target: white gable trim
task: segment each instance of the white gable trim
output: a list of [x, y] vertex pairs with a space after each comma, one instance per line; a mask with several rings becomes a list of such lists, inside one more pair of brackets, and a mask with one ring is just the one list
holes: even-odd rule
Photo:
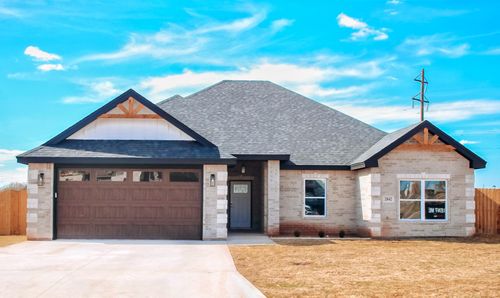
[[[194, 141], [194, 139], [172, 124], [163, 118], [157, 119], [123, 118], [98, 118], [70, 136], [66, 139], [79, 140], [169, 140]], [[140, 114], [153, 114], [155, 113], [144, 107]], [[107, 113], [110, 114], [115, 114], [119, 113], [116, 108]]]

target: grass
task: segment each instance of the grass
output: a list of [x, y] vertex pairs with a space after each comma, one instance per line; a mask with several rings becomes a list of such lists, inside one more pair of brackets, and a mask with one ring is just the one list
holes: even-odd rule
[[20, 236], [0, 236], [0, 247], [3, 247], [21, 242], [26, 241], [26, 236], [24, 235]]
[[349, 296], [390, 297], [451, 296], [469, 297], [476, 296], [498, 296], [500, 292], [500, 236], [487, 238], [449, 239], [368, 240], [277, 240], [278, 245], [252, 246], [231, 246], [230, 249], [239, 271], [268, 297], [302, 297]]

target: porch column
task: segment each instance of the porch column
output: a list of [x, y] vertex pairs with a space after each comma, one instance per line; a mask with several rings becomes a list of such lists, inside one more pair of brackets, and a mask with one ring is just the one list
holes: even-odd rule
[[[26, 234], [28, 240], [53, 240], [53, 203], [54, 191], [53, 187], [54, 171], [54, 164], [48, 163], [30, 163], [28, 167], [28, 180], [27, 189], [28, 193], [27, 204], [27, 225]], [[39, 182], [39, 175], [43, 175], [43, 183]]]
[[263, 173], [264, 195], [264, 224], [266, 234], [272, 236], [279, 234], [279, 211], [280, 207], [279, 203], [280, 193], [280, 161], [276, 160], [271, 160], [264, 162]]
[[[228, 190], [227, 183], [227, 179], [228, 175], [227, 170], [227, 165], [204, 165], [203, 170], [203, 227], [202, 240], [221, 239], [227, 239], [227, 194]], [[214, 179], [211, 185], [211, 179]]]

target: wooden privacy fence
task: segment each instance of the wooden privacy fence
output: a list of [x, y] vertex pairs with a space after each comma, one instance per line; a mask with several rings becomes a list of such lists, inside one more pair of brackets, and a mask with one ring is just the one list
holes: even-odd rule
[[27, 201], [27, 192], [25, 188], [21, 190], [8, 190], [0, 191], [0, 235], [26, 235], [26, 223]]
[[496, 189], [477, 188], [475, 191], [475, 200], [476, 208], [475, 212], [476, 218], [476, 233], [481, 234], [500, 234], [500, 189]]

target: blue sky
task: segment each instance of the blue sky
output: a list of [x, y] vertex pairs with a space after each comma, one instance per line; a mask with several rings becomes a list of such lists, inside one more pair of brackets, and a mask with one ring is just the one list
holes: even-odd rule
[[224, 79], [261, 79], [275, 82], [387, 131], [392, 131], [418, 121], [418, 108], [412, 109], [410, 98], [418, 93], [419, 85], [412, 80], [424, 66], [430, 82], [427, 95], [431, 102], [426, 118], [434, 123], [488, 161], [487, 169], [476, 171], [476, 186], [500, 186], [500, 22], [498, 16], [500, 4], [495, 1], [328, 1], [308, 2], [287, 0], [267, 2], [203, 1], [112, 2], [64, 1], [34, 1], [29, 4], [15, 1], [0, 1], [0, 91], [2, 106], [0, 113], [0, 184], [26, 179], [26, 168], [15, 162], [14, 155], [39, 145], [128, 88], [133, 88], [155, 102], [175, 94], [185, 95]]

